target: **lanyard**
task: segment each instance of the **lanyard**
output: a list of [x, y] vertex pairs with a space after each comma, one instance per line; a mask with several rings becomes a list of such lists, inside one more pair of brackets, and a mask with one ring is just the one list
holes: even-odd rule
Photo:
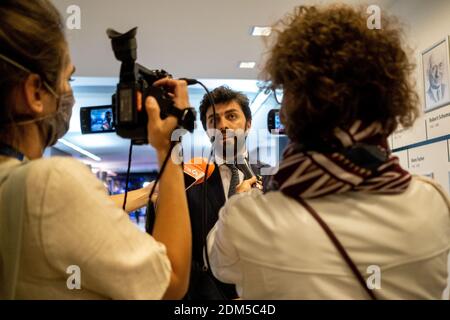
[[1, 155], [18, 159], [19, 161], [23, 161], [24, 157], [24, 155], [20, 152], [8, 145], [2, 144], [0, 142], [0, 155]]

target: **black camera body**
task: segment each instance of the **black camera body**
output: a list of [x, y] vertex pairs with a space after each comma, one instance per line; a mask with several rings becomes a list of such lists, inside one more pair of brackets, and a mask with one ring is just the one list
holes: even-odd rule
[[[137, 43], [136, 38], [137, 28], [134, 28], [123, 34], [111, 29], [107, 29], [107, 35], [111, 40], [112, 46], [116, 59], [121, 62], [120, 79], [115, 93], [112, 98], [112, 103], [116, 133], [121, 137], [133, 140], [134, 144], [148, 144], [147, 131], [147, 127], [148, 119], [145, 107], [145, 101], [148, 96], [154, 97], [157, 101], [161, 110], [160, 115], [161, 119], [165, 119], [170, 115], [177, 117], [180, 126], [191, 132], [194, 130], [196, 114], [194, 109], [190, 108], [183, 110], [176, 108], [171, 97], [163, 87], [158, 87], [152, 86], [156, 81], [171, 76], [170, 74], [163, 70], [150, 70], [141, 65], [136, 63], [137, 55]], [[138, 112], [138, 92], [142, 93], [142, 101], [143, 105], [142, 109]]]

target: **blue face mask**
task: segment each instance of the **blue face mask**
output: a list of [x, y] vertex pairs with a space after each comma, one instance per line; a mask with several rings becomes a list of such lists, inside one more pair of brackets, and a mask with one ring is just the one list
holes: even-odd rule
[[[58, 95], [56, 93], [45, 81], [44, 84], [48, 91], [57, 98], [57, 105], [56, 112], [46, 116], [30, 120], [18, 122], [15, 122], [16, 125], [23, 125], [31, 123], [35, 123], [39, 126], [39, 131], [42, 136], [44, 142], [44, 146], [47, 147], [54, 145], [62, 137], [66, 134], [69, 129], [71, 114], [72, 116], [72, 110], [75, 103], [75, 99], [72, 91], [71, 91]], [[0, 59], [1, 59], [22, 70], [29, 73], [33, 73], [31, 71], [18, 63], [0, 54]]]

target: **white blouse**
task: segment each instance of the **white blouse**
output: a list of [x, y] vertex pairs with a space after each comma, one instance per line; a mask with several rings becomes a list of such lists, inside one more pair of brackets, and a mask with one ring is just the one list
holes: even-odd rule
[[[210, 233], [208, 239], [209, 258], [214, 275], [223, 282], [236, 284], [239, 295], [245, 299], [368, 299], [368, 296], [323, 230], [304, 208], [296, 201], [285, 196], [280, 192], [273, 192], [263, 195], [256, 190], [246, 194], [236, 195], [228, 201], [219, 214], [219, 220]], [[442, 189], [437, 190], [433, 182], [419, 177], [414, 177], [408, 190], [400, 195], [377, 195], [352, 192], [315, 199], [308, 201], [330, 227], [344, 246], [362, 274], [379, 299], [442, 299], [447, 285], [450, 244], [450, 201]], [[448, 290], [445, 294], [448, 299]]]
[[[50, 158], [30, 161], [24, 165], [29, 166], [22, 189], [16, 191], [25, 195], [23, 230], [16, 299], [160, 299], [167, 289], [170, 279], [171, 267], [164, 245], [156, 241], [149, 235], [140, 231], [130, 220], [125, 212], [115, 206], [109, 198], [103, 185], [90, 171], [87, 167], [78, 161], [70, 158]], [[7, 188], [11, 188], [11, 183], [7, 180], [0, 184], [0, 218], [20, 212], [11, 212], [10, 208], [16, 197], [4, 199]], [[7, 169], [13, 160], [0, 160], [0, 172]], [[81, 282], [81, 289], [73, 289], [74, 277], [78, 275]], [[0, 272], [0, 287], [3, 282]]]

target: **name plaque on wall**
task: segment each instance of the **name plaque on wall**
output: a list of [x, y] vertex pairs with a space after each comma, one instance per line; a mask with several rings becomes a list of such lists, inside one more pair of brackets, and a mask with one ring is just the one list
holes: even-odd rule
[[438, 138], [443, 136], [450, 135], [450, 105], [445, 107], [432, 111], [426, 114], [426, 122], [428, 139]]

